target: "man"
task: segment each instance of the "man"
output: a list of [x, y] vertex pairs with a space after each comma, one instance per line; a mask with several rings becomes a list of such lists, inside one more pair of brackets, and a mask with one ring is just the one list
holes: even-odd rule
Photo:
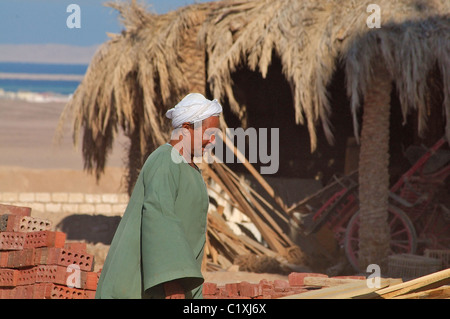
[[219, 129], [219, 116], [223, 109], [216, 100], [210, 101], [200, 94], [191, 92], [173, 108], [167, 111], [166, 116], [172, 120], [173, 131], [170, 142], [160, 146], [150, 155], [143, 166], [131, 195], [129, 203], [114, 236], [98, 282], [96, 298], [202, 298], [202, 284], [204, 280], [201, 271], [201, 266], [206, 234], [206, 216], [209, 202], [206, 187], [200, 171], [193, 161], [194, 156], [202, 155], [208, 144], [214, 141], [214, 135], [210, 132]]

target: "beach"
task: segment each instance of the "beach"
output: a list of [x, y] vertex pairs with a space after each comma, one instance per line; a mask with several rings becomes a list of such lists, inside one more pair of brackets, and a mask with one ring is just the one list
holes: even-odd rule
[[108, 160], [106, 171], [98, 182], [93, 175], [83, 170], [83, 162], [81, 150], [81, 144], [75, 149], [72, 139], [72, 130], [70, 120], [64, 124], [64, 134], [59, 142], [55, 142], [55, 134], [61, 114], [65, 104], [61, 102], [42, 102], [38, 103], [15, 99], [0, 99], [0, 191], [25, 192], [51, 191], [84, 192], [120, 192], [124, 190], [121, 180], [124, 172], [124, 161], [128, 139], [120, 133]]

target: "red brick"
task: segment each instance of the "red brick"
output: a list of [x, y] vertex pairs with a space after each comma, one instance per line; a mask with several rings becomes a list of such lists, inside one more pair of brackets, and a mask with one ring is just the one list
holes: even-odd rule
[[0, 232], [8, 231], [7, 230], [8, 220], [10, 215], [11, 214], [2, 214], [4, 215], [0, 215]]
[[86, 253], [87, 251], [87, 244], [82, 242], [69, 242], [64, 244], [64, 248], [68, 250], [82, 252]]
[[289, 286], [303, 286], [304, 284], [304, 278], [307, 277], [323, 277], [327, 278], [328, 276], [324, 274], [316, 273], [303, 273], [293, 272], [288, 275]]
[[65, 243], [66, 238], [66, 234], [62, 232], [54, 231], [39, 231], [37, 232], [32, 232], [26, 233], [26, 237], [24, 245], [25, 248], [54, 247], [63, 248]]
[[244, 282], [239, 283], [238, 288], [239, 286], [239, 294], [240, 296], [253, 298], [259, 296], [263, 294], [262, 286], [258, 284], [254, 284], [250, 283], [244, 281]]
[[44, 299], [49, 298], [51, 294], [52, 284], [50, 283], [37, 283], [33, 285], [33, 299]]
[[36, 282], [41, 283], [52, 283], [64, 285], [66, 284], [68, 275], [66, 267], [62, 266], [54, 265], [38, 265], [37, 267]]
[[37, 271], [36, 267], [30, 267], [32, 268], [22, 269], [20, 271], [18, 285], [27, 285], [34, 284], [36, 281], [36, 271]]
[[81, 274], [81, 288], [85, 289], [86, 290], [95, 290], [97, 289], [98, 279], [97, 273], [93, 272], [88, 272], [82, 271]]
[[35, 232], [40, 231], [49, 230], [51, 226], [51, 222], [47, 220], [28, 216], [10, 215], [8, 218], [7, 227], [7, 231], [22, 232]]
[[217, 285], [218, 284], [214, 283], [205, 282], [203, 285], [202, 290], [202, 294], [205, 295], [213, 295], [217, 293], [218, 292]]
[[37, 265], [41, 265], [46, 264], [47, 254], [48, 247], [43, 247], [41, 248], [35, 248], [34, 251], [35, 251], [34, 258], [34, 263]]
[[31, 216], [31, 208], [29, 207], [16, 206], [10, 205], [0, 204], [0, 214], [10, 214], [22, 216]]
[[227, 283], [226, 285], [225, 283], [225, 288], [223, 296], [226, 297], [238, 296], [239, 294], [239, 288], [238, 283]]
[[16, 232], [20, 231], [20, 226], [19, 228], [20, 222], [20, 221], [23, 216], [18, 215], [8, 214], [7, 224], [6, 227], [5, 231], [10, 232]]
[[18, 270], [10, 269], [0, 269], [0, 287], [13, 287], [17, 285], [19, 281], [20, 272]]
[[68, 250], [66, 249], [54, 247], [43, 247], [45, 248], [40, 248], [38, 253], [40, 257], [39, 260], [41, 264], [54, 265], [67, 266], [75, 264], [79, 266], [80, 270], [87, 271], [92, 271], [94, 267], [94, 257], [93, 255], [81, 252]]
[[15, 292], [14, 299], [32, 299], [33, 297], [34, 285], [24, 285], [22, 286], [18, 286], [14, 289], [16, 290]]
[[6, 268], [8, 263], [8, 252], [0, 252], [0, 268]]
[[0, 288], [0, 299], [13, 299], [14, 288]]
[[275, 292], [274, 288], [263, 288], [262, 293], [262, 298], [265, 299], [271, 299], [271, 296], [277, 293], [278, 292]]
[[79, 266], [81, 270], [90, 271], [92, 271], [94, 267], [94, 257], [93, 255], [81, 252], [73, 251], [69, 250], [61, 249], [60, 256], [58, 263], [60, 265], [64, 265], [69, 266], [67, 265], [75, 264]]
[[285, 280], [274, 280], [274, 284], [273, 286], [275, 291], [284, 291], [290, 287], [289, 282]]
[[96, 291], [92, 290], [86, 290], [84, 291], [85, 297], [85, 299], [95, 299], [95, 297]]
[[75, 288], [70, 288], [65, 286], [52, 284], [51, 291], [49, 298], [52, 299], [87, 299], [87, 296], [84, 290]]
[[[79, 278], [72, 278], [73, 270], [67, 266], [53, 265], [38, 265], [37, 277], [36, 281], [42, 283], [52, 283], [60, 285], [71, 286], [75, 288], [80, 288], [88, 290], [96, 290], [98, 282], [98, 274], [94, 272], [79, 271], [79, 273], [74, 275], [79, 275]], [[68, 281], [74, 279], [74, 280], [70, 282]]]
[[35, 254], [34, 249], [23, 249], [25, 250], [16, 251], [12, 251], [8, 252], [8, 256], [7, 267], [10, 268], [21, 268], [28, 267], [36, 265], [35, 262]]
[[21, 250], [25, 247], [24, 246], [26, 235], [26, 233], [18, 232], [0, 232], [0, 250]]
[[261, 280], [260, 280], [259, 284], [261, 285], [263, 289], [273, 289], [274, 287], [274, 283], [271, 281], [265, 280], [267, 279], [263, 279]]

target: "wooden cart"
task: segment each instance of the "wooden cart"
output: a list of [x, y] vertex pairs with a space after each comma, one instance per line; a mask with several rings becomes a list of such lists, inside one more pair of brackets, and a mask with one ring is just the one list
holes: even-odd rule
[[[450, 151], [440, 149], [448, 142], [442, 137], [434, 146], [424, 152], [408, 171], [391, 187], [388, 212], [388, 223], [391, 235], [390, 246], [390, 254], [411, 253], [422, 253], [426, 249], [450, 249], [450, 193], [448, 176], [450, 175]], [[353, 267], [358, 271], [359, 223], [358, 179], [358, 171], [341, 177], [335, 177], [334, 181], [316, 193], [289, 208], [288, 213], [297, 223], [299, 231], [305, 236], [311, 235], [324, 226], [332, 230], [338, 244], [344, 248], [346, 256]]]

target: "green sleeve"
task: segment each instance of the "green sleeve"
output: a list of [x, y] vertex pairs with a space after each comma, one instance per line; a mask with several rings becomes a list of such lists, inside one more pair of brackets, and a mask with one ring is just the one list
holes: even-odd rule
[[190, 291], [203, 283], [203, 278], [194, 254], [193, 248], [189, 244], [178, 214], [186, 214], [190, 212], [175, 212], [175, 204], [181, 171], [179, 165], [171, 162], [170, 158], [155, 170], [149, 170], [148, 174], [144, 173], [145, 187], [141, 229], [142, 269], [144, 290], [151, 293], [152, 288], [162, 283], [180, 278], [186, 292]]

